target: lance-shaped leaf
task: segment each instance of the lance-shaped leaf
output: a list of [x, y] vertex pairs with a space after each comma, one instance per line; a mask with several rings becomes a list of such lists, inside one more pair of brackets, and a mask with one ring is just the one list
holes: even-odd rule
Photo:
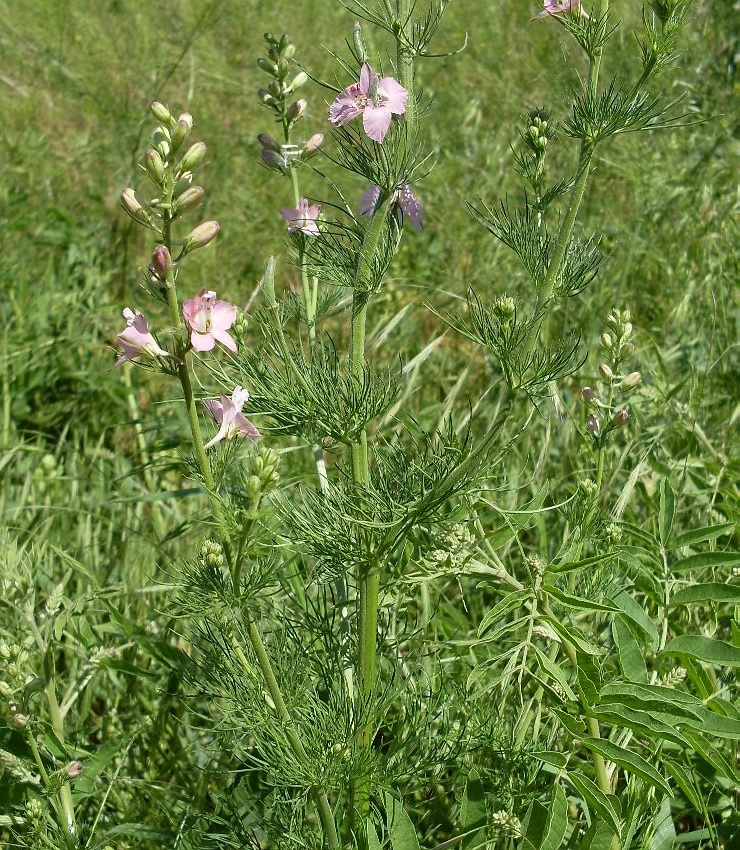
[[664, 790], [669, 796], [673, 793], [665, 778], [641, 756], [610, 741], [604, 739], [587, 737], [583, 741], [584, 746], [606, 759], [615, 763], [627, 772], [638, 776], [655, 787]]

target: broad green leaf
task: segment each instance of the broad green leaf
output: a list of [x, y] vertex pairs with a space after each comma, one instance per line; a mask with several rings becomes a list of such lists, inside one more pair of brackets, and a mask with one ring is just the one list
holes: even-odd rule
[[701, 570], [711, 568], [725, 568], [740, 564], [740, 552], [707, 552], [689, 556], [670, 565], [670, 569], [672, 573], [686, 572], [692, 570]]
[[577, 697], [570, 685], [565, 671], [536, 646], [532, 646], [532, 648], [542, 671], [546, 673], [560, 685], [568, 699], [576, 701]]
[[382, 850], [382, 846], [373, 822], [370, 818], [366, 818], [366, 832], [367, 850]]
[[668, 740], [683, 748], [689, 748], [688, 742], [676, 726], [676, 719], [665, 714], [659, 715], [655, 713], [633, 709], [618, 703], [608, 703], [594, 707], [594, 716], [602, 723], [606, 723], [631, 729], [638, 735], [651, 740], [658, 739]]
[[624, 615], [640, 629], [645, 634], [648, 639], [648, 647], [653, 650], [657, 649], [659, 640], [657, 628], [654, 621], [634, 598], [628, 592], [623, 591], [612, 598], [612, 602], [621, 609]]
[[577, 675], [579, 684], [583, 695], [591, 706], [597, 702], [602, 684], [601, 673], [598, 664], [594, 663], [593, 659], [589, 656], [579, 652], [577, 655]]
[[551, 585], [546, 585], [542, 588], [546, 593], [563, 605], [579, 610], [586, 611], [598, 611], [611, 613], [620, 610], [614, 606], [596, 602], [586, 598], [573, 595]]
[[672, 530], [675, 517], [675, 495], [668, 478], [663, 478], [660, 483], [659, 510], [658, 524], [659, 526], [659, 540], [663, 547], [665, 547], [671, 535]]
[[604, 739], [588, 737], [583, 740], [583, 744], [590, 750], [615, 763], [628, 772], [640, 777], [650, 784], [665, 791], [667, 795], [672, 795], [672, 791], [669, 785], [662, 775], [641, 756], [610, 741]]
[[740, 585], [733, 585], [715, 582], [707, 582], [686, 587], [674, 594], [670, 601], [671, 606], [710, 602], [724, 602], [734, 604], [740, 604]]
[[631, 536], [639, 540], [651, 549], [656, 550], [660, 549], [658, 540], [654, 536], [644, 529], [629, 522], [622, 522], [620, 526], [625, 531]]
[[685, 734], [693, 749], [721, 775], [740, 786], [740, 775], [737, 770], [725, 757], [725, 756], [703, 737], [698, 731], [686, 729]]
[[581, 841], [578, 845], [578, 850], [610, 850], [615, 833], [608, 823], [602, 820], [594, 820]]
[[612, 632], [619, 661], [624, 677], [630, 681], [648, 683], [648, 674], [640, 645], [633, 634], [624, 617], [620, 615], [613, 618], [612, 623]]
[[613, 554], [600, 554], [576, 561], [565, 561], [561, 563], [549, 565], [546, 573], [561, 574], [589, 569], [595, 566], [613, 558]]
[[613, 682], [603, 685], [600, 694], [600, 700], [613, 702], [615, 697], [626, 704], [633, 702], [637, 708], [648, 707], [656, 707], [662, 711], [668, 711], [675, 703], [680, 703], [682, 707], [689, 709], [693, 707], [698, 708], [704, 706], [701, 700], [689, 693], [678, 689], [659, 685], [647, 685], [636, 683]]
[[549, 765], [554, 767], [559, 770], [563, 769], [567, 766], [568, 758], [564, 753], [556, 751], [532, 751], [531, 755]]
[[387, 819], [388, 833], [393, 850], [420, 850], [418, 839], [413, 824], [400, 801], [387, 792], [383, 792]]
[[653, 834], [648, 850], [671, 850], [676, 834], [671, 813], [671, 797], [665, 796], [661, 802], [660, 808], [653, 819]]
[[674, 550], [683, 547], [693, 546], [700, 543], [707, 542], [728, 533], [732, 533], [735, 528], [735, 523], [726, 523], [691, 530], [675, 537], [670, 543], [668, 550]]
[[103, 743], [90, 759], [86, 759], [84, 763], [84, 770], [80, 777], [73, 784], [72, 796], [76, 802], [93, 793], [96, 780], [107, 767], [111, 761], [121, 748], [121, 740], [113, 739]]
[[580, 794], [589, 807], [601, 817], [610, 827], [615, 835], [620, 835], [620, 815], [614, 807], [611, 795], [607, 797], [592, 780], [580, 773], [568, 773], [569, 780]]
[[700, 718], [697, 720], [687, 720], [688, 725], [700, 731], [706, 735], [716, 737], [734, 740], [740, 740], [740, 720], [726, 717], [706, 709], [700, 709]]
[[662, 654], [682, 656], [688, 656], [710, 664], [728, 667], [735, 667], [740, 666], [740, 648], [724, 642], [702, 636], [684, 635], [675, 638], [667, 644]]
[[693, 776], [680, 764], [671, 760], [663, 759], [662, 765], [672, 777], [687, 799], [696, 810], [701, 810], [704, 804], [700, 793], [697, 793], [696, 784], [696, 776]]
[[532, 598], [532, 592], [528, 590], [508, 592], [505, 597], [498, 602], [483, 618], [478, 628], [478, 636], [480, 636], [492, 625], [496, 623], [513, 610], [520, 607], [528, 600]]
[[558, 718], [563, 726], [573, 738], [578, 739], [582, 738], [585, 733], [585, 724], [579, 719], [577, 719], [570, 714], [557, 708], [552, 707], [552, 711]]
[[574, 644], [577, 649], [587, 655], [598, 656], [606, 653], [603, 649], [588, 641], [583, 633], [575, 626], [571, 624], [564, 624], [552, 617], [542, 617], [542, 621], [548, 623], [562, 639]]
[[463, 796], [460, 815], [461, 830], [465, 833], [470, 833], [461, 841], [461, 847], [468, 850], [486, 843], [485, 829], [486, 821], [486, 810], [484, 790], [477, 771], [471, 770], [468, 777]]
[[519, 846], [531, 850], [559, 850], [567, 830], [567, 801], [561, 786], [557, 782], [551, 804], [547, 809], [538, 801], [534, 800], [530, 805], [523, 824], [524, 834]]

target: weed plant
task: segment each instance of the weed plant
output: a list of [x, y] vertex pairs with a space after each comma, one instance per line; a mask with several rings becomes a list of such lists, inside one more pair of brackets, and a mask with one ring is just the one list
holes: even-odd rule
[[642, 849], [737, 846], [738, 632], [735, 283], [738, 263], [733, 227], [730, 13], [719, 6], [652, 0], [644, 9], [548, 0], [536, 11], [510, 2], [481, 17], [476, 4], [443, 0], [349, 0], [298, 11], [290, 4], [176, 3], [152, 26], [148, 3], [108, 2], [91, 17], [82, 3], [4, 9], [6, 159], [2, 183], [2, 546], [0, 560], [0, 839], [7, 847], [124, 849], [265, 847]]

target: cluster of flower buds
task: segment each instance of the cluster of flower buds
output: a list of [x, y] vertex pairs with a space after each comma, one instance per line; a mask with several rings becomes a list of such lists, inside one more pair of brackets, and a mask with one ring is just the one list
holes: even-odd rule
[[220, 567], [224, 565], [225, 561], [224, 551], [221, 544], [209, 538], [203, 541], [199, 554], [199, 559], [204, 565], [216, 567]]
[[509, 325], [515, 319], [517, 306], [514, 298], [504, 293], [494, 300], [493, 305], [493, 312], [499, 322], [503, 325]]
[[29, 676], [29, 667], [30, 655], [28, 649], [18, 644], [9, 644], [3, 641], [0, 645], [0, 665], [3, 669], [0, 685], [0, 696], [7, 699], [22, 689]]
[[261, 445], [251, 460], [250, 474], [247, 480], [247, 486], [252, 502], [258, 501], [279, 483], [279, 473], [278, 469], [279, 461], [276, 451]]
[[[193, 125], [192, 115], [184, 112], [176, 119], [164, 104], [155, 101], [151, 106], [151, 111], [159, 123], [152, 136], [142, 164], [143, 169], [157, 189], [157, 196], [148, 200], [129, 186], [121, 192], [121, 202], [124, 209], [133, 220], [161, 236], [163, 232], [163, 221], [172, 222], [203, 202], [205, 192], [201, 186], [193, 185], [193, 173], [205, 160], [207, 150], [204, 143], [198, 142], [186, 147]], [[164, 282], [173, 264], [192, 251], [205, 246], [219, 233], [219, 224], [213, 220], [198, 225], [184, 240], [179, 254], [174, 262], [166, 247], [160, 245], [155, 249], [149, 269], [152, 281]]]
[[629, 309], [619, 310], [615, 309], [606, 317], [606, 329], [601, 336], [601, 346], [613, 362], [616, 368], [634, 352], [634, 345], [632, 341], [633, 333], [633, 328]]
[[529, 112], [529, 125], [522, 135], [525, 142], [532, 152], [538, 155], [543, 154], [548, 144], [548, 128], [550, 120], [550, 115], [548, 111], [544, 109], [536, 109]]
[[295, 47], [289, 40], [287, 35], [276, 37], [270, 33], [265, 33], [264, 38], [267, 44], [267, 56], [258, 59], [257, 63], [260, 68], [270, 79], [266, 88], [259, 89], [258, 96], [261, 102], [275, 113], [276, 121], [281, 123], [287, 136], [290, 129], [305, 112], [307, 104], [303, 99], [293, 100], [295, 94], [308, 80], [307, 73], [300, 71], [292, 77], [291, 63], [295, 54]]
[[260, 155], [263, 162], [267, 167], [280, 173], [286, 174], [294, 163], [307, 160], [318, 152], [324, 140], [324, 135], [320, 133], [315, 134], [301, 145], [286, 143], [281, 143], [276, 139], [268, 134], [261, 133], [257, 138], [262, 148]]
[[656, 15], [662, 23], [666, 23], [671, 17], [679, 5], [679, 0], [650, 0], [650, 5]]

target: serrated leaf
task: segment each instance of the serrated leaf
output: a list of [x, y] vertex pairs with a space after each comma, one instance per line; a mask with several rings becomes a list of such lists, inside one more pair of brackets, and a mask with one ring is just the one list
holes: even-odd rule
[[387, 792], [383, 794], [387, 819], [388, 833], [393, 850], [420, 850], [419, 842], [412, 822], [401, 802]]
[[660, 483], [659, 508], [658, 524], [659, 526], [659, 539], [664, 548], [671, 535], [672, 530], [675, 517], [675, 495], [668, 478], [663, 478]]
[[624, 617], [620, 615], [613, 618], [612, 623], [612, 632], [620, 665], [624, 676], [627, 680], [644, 683], [648, 682], [647, 670], [641, 648], [628, 625]]
[[686, 572], [692, 570], [702, 570], [712, 568], [724, 568], [740, 564], [740, 552], [707, 552], [689, 556], [670, 565], [670, 569], [672, 573]]
[[733, 585], [715, 582], [707, 582], [686, 587], [675, 593], [670, 601], [670, 606], [687, 605], [710, 602], [724, 602], [734, 604], [740, 604], [740, 585]]
[[686, 656], [711, 664], [728, 667], [735, 667], [740, 666], [740, 648], [718, 640], [696, 635], [683, 635], [670, 640], [661, 654], [669, 655]]
[[461, 846], [465, 850], [470, 850], [486, 843], [485, 829], [486, 821], [486, 810], [484, 790], [477, 771], [471, 770], [468, 776], [463, 796], [460, 813], [461, 828], [464, 833], [468, 833], [462, 841]]
[[587, 804], [594, 811], [609, 825], [615, 835], [620, 834], [620, 816], [615, 809], [610, 798], [599, 789], [594, 782], [584, 775], [576, 773], [569, 773], [568, 778]]
[[626, 771], [639, 777], [655, 787], [663, 790], [669, 795], [673, 794], [670, 786], [661, 774], [640, 755], [624, 748], [608, 740], [588, 737], [583, 740], [584, 746], [608, 760], [614, 762]]
[[480, 636], [492, 625], [497, 622], [513, 610], [523, 605], [527, 600], [532, 598], [532, 592], [528, 590], [510, 592], [493, 607], [483, 618], [478, 628], [478, 636]]
[[735, 523], [726, 523], [691, 530], [675, 537], [670, 543], [668, 550], [674, 550], [679, 548], [692, 546], [713, 540], [725, 534], [733, 533], [735, 527]]

